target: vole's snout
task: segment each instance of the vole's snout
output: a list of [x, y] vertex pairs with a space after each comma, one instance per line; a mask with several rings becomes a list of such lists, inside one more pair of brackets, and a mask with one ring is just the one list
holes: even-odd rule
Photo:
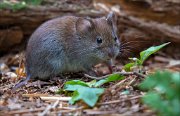
[[109, 48], [108, 52], [108, 56], [111, 60], [111, 58], [115, 58], [117, 55], [116, 50], [113, 48]]
[[109, 52], [108, 55], [111, 59], [112, 58], [114, 57], [114, 53]]

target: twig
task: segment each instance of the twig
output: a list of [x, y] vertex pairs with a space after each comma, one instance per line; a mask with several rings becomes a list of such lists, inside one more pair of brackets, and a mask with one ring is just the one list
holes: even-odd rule
[[[14, 111], [6, 112], [5, 113], [10, 115], [21, 114], [27, 113], [31, 112], [31, 113], [44, 111], [45, 108], [37, 108], [35, 109], [31, 110], [33, 109], [29, 109], [21, 110], [23, 109]], [[77, 108], [65, 107], [58, 107], [56, 108], [52, 111], [57, 110], [61, 110], [61, 112], [69, 112], [77, 110]], [[79, 110], [79, 109], [78, 108], [78, 110]]]
[[48, 97], [50, 95], [46, 94], [22, 94], [23, 97], [46, 97], [44, 96]]
[[120, 86], [122, 84], [127, 80], [129, 79], [127, 78], [126, 78], [122, 80], [116, 84], [109, 88], [111, 89], [115, 89], [115, 88]]
[[99, 80], [104, 79], [115, 74], [117, 74], [125, 76], [132, 75], [136, 75], [140, 77], [145, 78], [146, 76], [140, 73], [136, 72], [114, 72], [116, 73], [105, 75], [106, 76], [97, 77], [91, 76], [87, 74], [84, 74], [84, 76], [89, 78]]
[[42, 113], [38, 114], [38, 116], [45, 116], [47, 113], [52, 107], [51, 105], [48, 105]]
[[[108, 116], [108, 114], [111, 116], [115, 116], [117, 115], [113, 115], [118, 111], [114, 110], [108, 111], [109, 110], [105, 111], [99, 110], [95, 109], [97, 110], [93, 109], [86, 109], [88, 110], [84, 110], [82, 111], [86, 114], [83, 115], [103, 115]], [[117, 116], [122, 116], [118, 114]]]
[[141, 98], [143, 95], [139, 95], [139, 96], [132, 97], [128, 99], [119, 100], [115, 100], [101, 103], [97, 103], [97, 105], [106, 105], [111, 104], [118, 103], [130, 100]]
[[53, 101], [54, 100], [64, 101], [68, 101], [72, 98], [70, 97], [53, 97], [55, 96], [49, 97], [44, 97], [46, 96], [42, 97], [39, 97], [43, 100], [49, 100]]
[[82, 107], [72, 109], [70, 110], [62, 110], [59, 112], [63, 113], [67, 113], [77, 111], [81, 110], [85, 108], [84, 106], [80, 106]]
[[50, 109], [55, 109], [58, 104], [59, 104], [59, 100], [58, 100], [52, 105], [48, 105], [44, 111], [40, 114], [37, 116], [44, 116], [48, 113]]
[[137, 78], [136, 77], [132, 79], [127, 85], [128, 86], [132, 85], [136, 80]]

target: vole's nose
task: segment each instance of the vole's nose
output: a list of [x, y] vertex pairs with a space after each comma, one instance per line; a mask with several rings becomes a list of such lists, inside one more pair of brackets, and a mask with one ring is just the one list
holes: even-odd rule
[[108, 52], [108, 56], [111, 58], [114, 58], [116, 56], [115, 51], [113, 48], [109, 48]]
[[115, 57], [114, 56], [114, 54], [112, 53], [108, 53], [108, 56], [111, 58]]

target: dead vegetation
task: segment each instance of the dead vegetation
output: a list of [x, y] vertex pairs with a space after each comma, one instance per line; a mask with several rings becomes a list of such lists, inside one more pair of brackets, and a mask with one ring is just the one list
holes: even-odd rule
[[[33, 31], [43, 22], [54, 17], [71, 14], [81, 16], [99, 17], [102, 16], [108, 12], [113, 11], [118, 15], [118, 24], [119, 34], [123, 42], [131, 41], [132, 50], [123, 57], [118, 57], [116, 65], [116, 71], [122, 71], [122, 68], [127, 61], [127, 57], [134, 56], [145, 48], [146, 48], [155, 44], [170, 41], [172, 42], [170, 46], [148, 59], [144, 65], [144, 75], [152, 74], [157, 70], [166, 69], [175, 72], [180, 72], [180, 50], [179, 46], [180, 42], [180, 30], [179, 26], [180, 10], [180, 2], [177, 0], [158, 0], [160, 1], [146, 0], [143, 1], [139, 0], [125, 0], [108, 2], [100, 0], [87, 0], [86, 2], [82, 0], [77, 0], [73, 1], [69, 0], [65, 0], [53, 2], [49, 0], [44, 0], [42, 5], [35, 7], [31, 6], [25, 9], [16, 11], [0, 9], [0, 52], [4, 53], [0, 60], [0, 115], [42, 115], [40, 116], [49, 115], [116, 115], [120, 114], [125, 115], [139, 115], [150, 116], [158, 114], [142, 103], [141, 98], [145, 93], [138, 88], [139, 83], [144, 79], [140, 76], [136, 74], [128, 75], [122, 80], [115, 82], [111, 82], [107, 84], [103, 85], [105, 92], [99, 99], [97, 104], [92, 108], [87, 106], [84, 102], [80, 101], [74, 105], [70, 105], [68, 101], [71, 97], [65, 93], [58, 94], [57, 90], [62, 88], [67, 80], [77, 79], [85, 81], [90, 81], [90, 78], [84, 77], [82, 73], [65, 75], [63, 78], [59, 78], [55, 81], [44, 82], [34, 81], [29, 82], [26, 86], [19, 89], [14, 93], [11, 92], [13, 86], [19, 81], [25, 77], [24, 70], [24, 62], [23, 58], [24, 52], [21, 51], [25, 48], [19, 46], [24, 46], [25, 42]], [[106, 73], [107, 69], [103, 67], [98, 68], [103, 72]], [[13, 49], [19, 53], [12, 53]]]

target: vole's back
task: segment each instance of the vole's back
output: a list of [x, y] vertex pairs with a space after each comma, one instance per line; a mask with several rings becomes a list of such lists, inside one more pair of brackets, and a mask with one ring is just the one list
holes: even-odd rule
[[57, 75], [57, 74], [67, 70], [66, 62], [67, 58], [67, 56], [65, 52], [68, 46], [68, 45], [66, 46], [67, 42], [69, 44], [68, 41], [74, 37], [75, 29], [75, 23], [77, 19], [76, 17], [70, 16], [65, 16], [67, 17], [57, 18], [49, 21], [41, 25], [32, 35], [28, 43], [26, 53], [26, 67], [27, 75], [31, 75], [31, 78], [39, 77], [39, 79], [44, 80], [48, 79], [50, 77]]

